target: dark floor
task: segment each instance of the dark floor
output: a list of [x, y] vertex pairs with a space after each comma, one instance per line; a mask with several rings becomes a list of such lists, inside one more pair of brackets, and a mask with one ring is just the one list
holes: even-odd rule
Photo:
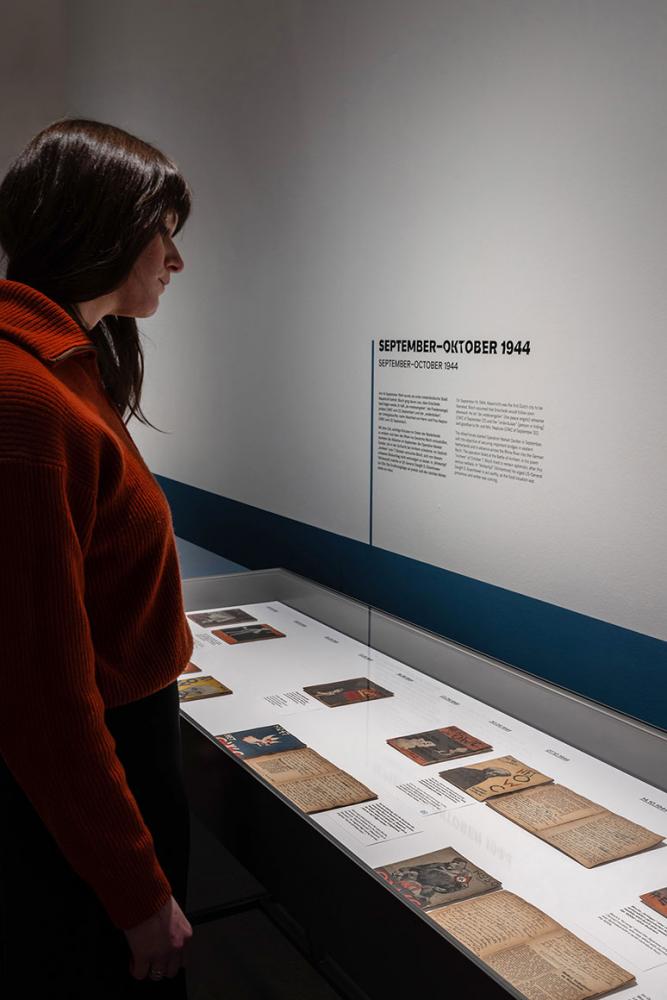
[[[190, 884], [187, 908], [195, 927], [188, 957], [189, 1000], [340, 1000], [341, 995], [325, 980], [263, 911], [258, 897], [264, 895], [264, 890], [207, 831], [193, 816]], [[229, 916], [194, 923], [200, 917], [210, 917], [217, 908], [238, 901], [249, 908]]]
[[259, 910], [252, 910], [235, 916], [196, 927], [188, 972], [189, 1000], [298, 1000], [339, 1000], [340, 996], [307, 962], [290, 943]]

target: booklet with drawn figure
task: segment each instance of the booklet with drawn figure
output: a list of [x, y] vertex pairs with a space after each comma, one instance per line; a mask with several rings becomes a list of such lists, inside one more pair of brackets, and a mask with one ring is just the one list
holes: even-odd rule
[[510, 755], [439, 772], [443, 779], [480, 801], [551, 782], [554, 780]]
[[204, 676], [202, 677], [190, 678], [178, 680], [178, 685], [179, 701], [185, 702], [232, 694], [232, 690], [211, 676]]
[[434, 763], [443, 763], [455, 758], [491, 751], [494, 747], [455, 726], [450, 726], [438, 729], [390, 739], [385, 742], [420, 765], [426, 765]]
[[435, 907], [465, 899], [501, 888], [501, 883], [450, 846], [443, 849], [376, 868], [375, 870], [393, 889], [414, 906], [427, 911]]
[[224, 746], [237, 756], [243, 758], [257, 757], [284, 751], [304, 748], [306, 745], [286, 730], [283, 726], [277, 724], [262, 727], [218, 735], [216, 738], [220, 744]]
[[329, 707], [336, 707], [381, 699], [394, 696], [392, 692], [371, 681], [366, 677], [358, 677], [324, 684], [307, 686], [303, 688], [305, 692]]
[[187, 617], [192, 621], [204, 628], [212, 628], [218, 626], [230, 626], [244, 623], [257, 621], [257, 619], [245, 611], [238, 608], [229, 608], [225, 609], [218, 609], [206, 612], [197, 612], [188, 614]]
[[268, 624], [257, 624], [231, 628], [217, 629], [212, 630], [213, 635], [229, 645], [233, 645], [264, 640], [280, 638], [284, 638], [286, 635]]

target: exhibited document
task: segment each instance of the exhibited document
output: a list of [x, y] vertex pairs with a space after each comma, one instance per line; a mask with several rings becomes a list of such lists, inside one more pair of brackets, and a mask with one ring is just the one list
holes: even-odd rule
[[487, 805], [588, 868], [629, 856], [662, 843], [663, 837], [604, 808], [563, 786], [553, 784], [543, 787], [533, 788], [491, 801]]
[[201, 668], [197, 666], [191, 661], [189, 661], [185, 668], [182, 670], [181, 674], [196, 673], [201, 673]]
[[450, 934], [529, 1000], [588, 1000], [634, 982], [633, 975], [611, 961], [571, 933], [540, 910], [512, 893], [500, 891], [429, 911], [428, 915]]
[[667, 917], [667, 886], [647, 893], [640, 896], [641, 901], [664, 917]]
[[366, 677], [358, 677], [325, 684], [306, 686], [303, 690], [326, 706], [332, 708], [353, 704], [381, 699], [394, 696], [392, 692], [373, 682]]
[[439, 729], [388, 739], [387, 743], [420, 765], [426, 765], [434, 763], [443, 763], [451, 759], [491, 751], [492, 746], [455, 726], [449, 726]]
[[179, 679], [177, 683], [179, 698], [180, 702], [186, 702], [216, 697], [224, 695], [229, 695], [233, 693], [231, 689], [216, 679], [210, 676], [188, 679]]
[[492, 797], [504, 795], [534, 786], [552, 782], [553, 779], [526, 765], [512, 756], [508, 755], [502, 757], [440, 772], [440, 776], [480, 802]]
[[229, 645], [236, 645], [246, 643], [279, 638], [286, 638], [285, 634], [267, 624], [256, 624], [233, 627], [227, 627], [212, 630], [212, 634]]
[[285, 751], [304, 748], [306, 744], [299, 740], [279, 724], [217, 735], [216, 740], [238, 757], [245, 758], [258, 757]]
[[215, 609], [211, 611], [191, 613], [187, 615], [190, 620], [204, 628], [210, 629], [221, 626], [231, 626], [249, 622], [254, 622], [258, 619], [239, 608], [228, 608], [226, 609]]
[[472, 897], [501, 888], [501, 883], [451, 847], [380, 867], [375, 869], [395, 891], [414, 906], [427, 911], [436, 907]]
[[377, 795], [350, 775], [322, 757], [311, 748], [283, 752], [248, 760], [247, 764], [303, 811], [307, 813], [315, 813], [376, 799]]
[[[520, 899], [531, 899], [559, 923], [558, 948], [586, 949], [581, 939], [563, 937], [567, 928], [590, 945], [580, 966], [590, 970], [603, 960], [594, 949], [633, 972], [639, 982], [621, 991], [619, 1000], [667, 1000], [667, 895], [662, 837], [667, 837], [667, 794], [471, 696], [283, 604], [276, 602], [194, 610], [188, 615], [196, 647], [179, 680], [183, 713], [244, 765], [256, 771], [353, 856], [386, 879], [388, 891], [399, 894], [425, 918], [436, 912], [508, 897], [500, 882]], [[591, 992], [597, 981], [582, 978], [578, 964], [546, 964], [547, 944], [505, 948], [503, 960], [523, 970], [516, 983], [531, 1000], [578, 1000], [604, 994]], [[579, 790], [604, 796], [604, 808], [578, 794]], [[530, 978], [524, 967], [527, 960], [543, 976]], [[485, 917], [479, 921], [479, 932], [491, 928]], [[497, 975], [513, 978], [498, 966]], [[597, 976], [603, 984], [616, 978]]]

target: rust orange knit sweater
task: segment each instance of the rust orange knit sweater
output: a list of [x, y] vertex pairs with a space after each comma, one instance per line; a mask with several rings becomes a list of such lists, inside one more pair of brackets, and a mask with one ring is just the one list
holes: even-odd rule
[[171, 683], [186, 665], [193, 646], [183, 607], [170, 509], [102, 386], [94, 344], [64, 310], [41, 293], [19, 282], [0, 281], [0, 590], [2, 687], [0, 697], [0, 752], [74, 870], [92, 887], [116, 926], [129, 929], [154, 913], [167, 901], [172, 890], [155, 857], [152, 839], [138, 810], [104, 721], [104, 710], [143, 698]]

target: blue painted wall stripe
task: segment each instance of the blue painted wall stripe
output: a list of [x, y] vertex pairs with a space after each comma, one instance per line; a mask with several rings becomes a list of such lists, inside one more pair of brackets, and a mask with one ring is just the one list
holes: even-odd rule
[[251, 569], [284, 567], [393, 614], [654, 725], [667, 729], [667, 642], [442, 569], [163, 477], [157, 477], [171, 506], [176, 534]]
[[374, 467], [374, 411], [375, 389], [375, 366], [374, 362], [375, 348], [375, 341], [371, 340], [371, 380], [370, 403], [371, 408], [370, 417], [370, 450], [369, 503], [369, 544], [373, 546], [373, 527], [374, 477], [373, 473]]

